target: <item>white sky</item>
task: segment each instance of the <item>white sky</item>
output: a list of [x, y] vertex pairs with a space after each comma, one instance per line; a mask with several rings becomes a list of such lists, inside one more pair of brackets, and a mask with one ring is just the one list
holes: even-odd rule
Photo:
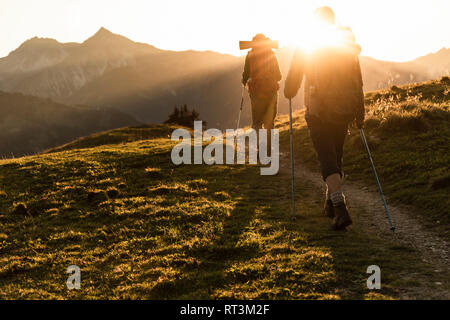
[[302, 33], [311, 32], [308, 22], [314, 8], [324, 4], [329, 5], [335, 10], [338, 20], [343, 24], [351, 27], [363, 49], [362, 54], [385, 60], [404, 61], [450, 46], [450, 0], [263, 0], [101, 0], [0, 0], [0, 56], [4, 56], [16, 48], [24, 41], [35, 36], [54, 38], [61, 42], [81, 42], [93, 34], [102, 26], [115, 33], [121, 34], [135, 41], [149, 43], [163, 49], [180, 50], [210, 50], [239, 55], [238, 41], [250, 39], [256, 32], [264, 32], [273, 39], [281, 40], [281, 45], [296, 43], [301, 38]]

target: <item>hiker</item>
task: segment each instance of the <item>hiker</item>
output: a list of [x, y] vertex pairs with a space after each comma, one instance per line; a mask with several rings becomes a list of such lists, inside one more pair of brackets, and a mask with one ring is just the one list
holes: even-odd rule
[[[305, 76], [304, 96], [306, 109], [305, 116], [311, 137], [320, 165], [322, 175], [327, 187], [326, 197], [324, 209], [326, 215], [335, 219], [332, 226], [333, 230], [343, 230], [352, 223], [346, 204], [345, 197], [342, 190], [342, 180], [344, 175], [342, 169], [343, 147], [349, 124], [354, 121], [358, 128], [362, 128], [364, 123], [364, 101], [362, 77], [358, 56], [361, 50], [360, 46], [356, 44], [354, 36], [350, 28], [336, 25], [334, 12], [328, 7], [322, 7], [316, 10], [315, 14], [322, 25], [323, 31], [327, 32], [326, 41], [312, 52], [307, 53], [299, 49], [295, 51], [285, 85], [284, 96], [289, 99], [295, 97]], [[322, 39], [317, 39], [319, 43]]]
[[[264, 125], [264, 129], [271, 130], [274, 126], [274, 121], [277, 113], [279, 82], [282, 78], [281, 72], [277, 58], [275, 54], [270, 47], [266, 43], [271, 40], [263, 34], [258, 34], [251, 40], [254, 44], [251, 51], [247, 54], [242, 79], [243, 86], [248, 88], [251, 101], [252, 117], [252, 128], [258, 132]], [[271, 147], [270, 131], [269, 130], [267, 146], [268, 148], [268, 153], [270, 153]]]

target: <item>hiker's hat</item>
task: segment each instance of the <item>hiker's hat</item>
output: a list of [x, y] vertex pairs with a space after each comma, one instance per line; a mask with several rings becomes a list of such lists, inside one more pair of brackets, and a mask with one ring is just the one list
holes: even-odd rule
[[263, 33], [259, 33], [257, 34], [253, 37], [252, 41], [256, 43], [256, 42], [260, 42], [270, 40], [270, 38], [266, 37]]
[[252, 41], [241, 41], [239, 42], [240, 50], [244, 50], [256, 48], [263, 48], [278, 49], [278, 41], [272, 40], [261, 33], [257, 33], [253, 38]]

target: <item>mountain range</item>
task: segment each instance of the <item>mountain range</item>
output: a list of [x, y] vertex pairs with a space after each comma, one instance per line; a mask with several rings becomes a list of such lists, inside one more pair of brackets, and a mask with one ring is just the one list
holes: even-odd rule
[[[56, 105], [85, 105], [112, 111], [124, 115], [121, 124], [132, 125], [138, 121], [148, 123], [158, 123], [166, 120], [175, 105], [186, 104], [200, 113], [200, 117], [207, 122], [209, 127], [230, 128], [235, 127], [242, 91], [240, 80], [245, 58], [213, 52], [185, 51], [179, 52], [162, 50], [148, 44], [136, 42], [102, 28], [83, 43], [61, 43], [53, 39], [35, 37], [26, 41], [18, 48], [5, 57], [0, 59], [0, 91], [6, 93], [20, 93], [52, 100], [52, 111]], [[382, 61], [367, 57], [360, 57], [365, 87], [367, 91], [408, 83], [434, 79], [450, 73], [450, 50], [444, 48], [438, 52], [404, 63]], [[277, 52], [283, 74], [287, 74], [293, 50], [286, 47]], [[247, 125], [250, 121], [249, 99], [246, 94], [242, 124]], [[284, 114], [287, 110], [287, 101], [280, 96], [279, 103], [279, 111]], [[300, 94], [294, 101], [294, 107], [302, 106], [302, 98]], [[1, 107], [8, 103], [8, 99], [3, 99]], [[15, 111], [9, 107], [9, 112]]]

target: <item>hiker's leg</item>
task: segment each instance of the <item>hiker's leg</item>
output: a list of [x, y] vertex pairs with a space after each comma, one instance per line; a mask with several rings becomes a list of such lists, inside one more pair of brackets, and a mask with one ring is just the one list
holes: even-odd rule
[[335, 146], [336, 154], [337, 165], [341, 174], [341, 178], [343, 179], [344, 178], [344, 174], [342, 168], [343, 151], [345, 139], [348, 134], [348, 125], [347, 123], [343, 123], [341, 124], [336, 124], [336, 126], [334, 130], [334, 142]]
[[330, 174], [326, 179], [327, 186], [328, 196], [335, 193], [342, 193], [342, 182], [343, 176], [342, 167], [343, 149], [346, 136], [348, 132], [348, 123], [334, 123], [329, 125], [330, 130], [329, 133], [333, 139], [334, 150], [336, 166], [336, 173]]
[[271, 154], [271, 131], [274, 127], [274, 122], [277, 114], [278, 106], [278, 95], [277, 93], [269, 100], [268, 101], [267, 108], [264, 117], [264, 127], [267, 131], [267, 155], [270, 156]]
[[330, 175], [326, 180], [328, 187], [330, 200], [334, 210], [334, 222], [332, 226], [334, 230], [343, 230], [352, 223], [346, 204], [346, 200], [342, 188], [343, 175], [342, 166], [342, 162], [344, 142], [348, 131], [348, 123], [337, 123], [333, 125], [333, 131], [334, 143], [336, 154], [336, 162], [339, 170], [339, 174]]
[[259, 149], [258, 147], [259, 145], [259, 129], [261, 129], [263, 124], [263, 120], [265, 105], [264, 106], [265, 101], [261, 97], [253, 95], [251, 95], [252, 115], [252, 128], [256, 131], [257, 141], [256, 139], [257, 147], [256, 145], [257, 154]]
[[[336, 149], [334, 143], [333, 131], [329, 124], [325, 123], [316, 117], [310, 116], [307, 119], [308, 127], [310, 132], [310, 136], [314, 146], [320, 166], [322, 175], [324, 182], [330, 176], [334, 174], [340, 175], [340, 170], [338, 166], [337, 161]], [[337, 184], [332, 182], [332, 189]], [[332, 181], [336, 181], [332, 177]]]
[[326, 178], [327, 190], [329, 196], [330, 196], [334, 193], [338, 192], [342, 192], [342, 179], [340, 173], [335, 173], [330, 175]]
[[342, 230], [352, 223], [350, 216], [349, 216], [345, 202], [345, 198], [342, 192], [342, 185], [341, 170], [338, 164], [338, 156], [336, 152], [335, 139], [336, 130], [332, 123], [325, 123], [319, 119], [314, 117], [307, 117], [308, 126], [310, 130], [310, 134], [319, 160], [323, 178], [327, 185], [329, 197], [330, 199], [332, 208], [329, 207], [329, 202], [328, 205], [329, 213], [334, 215], [334, 221], [332, 227], [335, 230]]
[[256, 96], [252, 95], [250, 95], [251, 102], [252, 120], [252, 128], [258, 131], [261, 127], [262, 129], [263, 119], [261, 110], [263, 106], [260, 98]]

